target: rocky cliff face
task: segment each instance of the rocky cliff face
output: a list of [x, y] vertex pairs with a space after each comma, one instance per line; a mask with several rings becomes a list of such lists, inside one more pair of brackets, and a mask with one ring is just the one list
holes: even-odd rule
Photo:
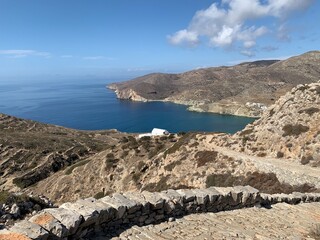
[[149, 101], [145, 98], [138, 95], [135, 91], [131, 89], [127, 89], [127, 90], [120, 91], [116, 90], [115, 91], [116, 94], [119, 99], [126, 99], [134, 101], [146, 102]]
[[230, 67], [219, 67], [200, 69], [179, 74], [151, 74], [125, 82], [110, 84], [110, 89], [116, 90], [118, 98], [139, 101], [155, 100], [162, 101], [168, 101], [185, 104], [190, 106], [190, 110], [230, 114], [254, 117], [260, 116], [265, 108], [257, 108], [257, 106], [269, 106], [275, 102], [278, 98], [298, 84], [305, 84], [317, 81], [320, 74], [320, 51], [315, 51], [281, 61], [272, 60], [244, 63]]
[[303, 164], [309, 164], [313, 166], [320, 166], [320, 82], [304, 85], [299, 85], [282, 97], [272, 106], [268, 109], [260, 119], [249, 125], [242, 131], [237, 133], [232, 139], [238, 144], [230, 144], [237, 150], [260, 156], [269, 156], [297, 160], [297, 159]]

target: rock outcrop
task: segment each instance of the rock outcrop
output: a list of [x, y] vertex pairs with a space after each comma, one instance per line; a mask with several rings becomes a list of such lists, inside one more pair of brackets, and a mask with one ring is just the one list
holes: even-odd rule
[[261, 116], [265, 107], [256, 107], [259, 106], [269, 106], [275, 102], [283, 94], [299, 84], [304, 84], [311, 83], [319, 79], [320, 70], [320, 51], [313, 51], [281, 61], [273, 60], [250, 62], [244, 63], [229, 67], [217, 67], [200, 69], [178, 74], [163, 74], [159, 73], [151, 74], [134, 79], [130, 81], [110, 84], [109, 88], [116, 91], [118, 98], [139, 101], [168, 101], [183, 104], [190, 106], [190, 110], [255, 117]]
[[42, 209], [47, 208], [54, 207], [53, 203], [49, 199], [44, 196], [37, 196], [29, 195], [21, 193], [17, 193], [13, 194], [5, 191], [1, 191], [0, 194], [0, 224], [7, 226], [11, 225], [17, 220], [22, 219], [31, 214], [34, 214]]
[[[243, 130], [239, 132], [232, 138], [234, 142], [229, 144], [239, 151], [243, 151], [249, 154], [263, 157], [268, 156], [278, 158], [297, 160], [304, 164], [308, 164], [315, 167], [320, 167], [320, 81], [312, 84], [299, 85], [282, 97], [272, 106], [268, 109], [260, 119], [249, 125]], [[227, 145], [226, 140], [225, 145]]]

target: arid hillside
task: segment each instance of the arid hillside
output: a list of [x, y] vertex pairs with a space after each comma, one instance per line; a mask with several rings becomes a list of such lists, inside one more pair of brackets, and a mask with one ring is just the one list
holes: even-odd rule
[[119, 141], [120, 138], [126, 135], [113, 130], [107, 131], [97, 131], [93, 132], [87, 131], [78, 131], [57, 126], [44, 124], [28, 120], [25, 120], [2, 114], [0, 114], [0, 173], [1, 177], [0, 184], [1, 189], [13, 190], [18, 188], [25, 188], [38, 182], [54, 173], [67, 167], [84, 161], [97, 153], [110, 148]]
[[56, 203], [76, 200], [80, 198], [93, 196], [99, 198], [115, 192], [134, 191], [159, 191], [171, 188], [201, 188], [213, 186], [221, 186], [250, 185], [266, 193], [282, 193], [320, 191], [319, 144], [319, 96], [320, 82], [304, 85], [300, 85], [282, 97], [266, 111], [263, 117], [234, 135], [219, 133], [189, 133], [177, 135], [138, 138], [137, 134], [127, 134], [114, 131], [79, 131], [1, 115], [1, 141], [0, 164], [2, 177], [0, 185], [2, 189], [19, 191], [47, 196]]
[[136, 139], [136, 136], [111, 130], [105, 131], [82, 131], [45, 124], [1, 114], [0, 119], [0, 190], [19, 192], [25, 192], [48, 196], [56, 202], [62, 202], [68, 200], [75, 200], [81, 197], [95, 196], [99, 197], [120, 190], [139, 190], [139, 176], [148, 169], [148, 165], [155, 156], [172, 145], [179, 137], [173, 135], [166, 137]]
[[268, 109], [260, 119], [249, 125], [243, 130], [234, 135], [231, 142], [222, 140], [223, 146], [232, 146], [235, 150], [262, 157], [267, 156], [282, 159], [290, 159], [293, 161], [298, 161], [302, 164], [307, 164], [316, 167], [320, 167], [320, 82], [307, 85], [299, 85], [282, 97], [272, 106]]
[[114, 89], [119, 99], [127, 99], [137, 101], [150, 101], [154, 100], [167, 101], [189, 105], [189, 110], [230, 114], [255, 117], [260, 116], [265, 109], [276, 101], [279, 97], [299, 84], [305, 84], [314, 82], [319, 79], [320, 71], [320, 51], [313, 51], [281, 61], [274, 60], [270, 60], [242, 63], [234, 66], [226, 67], [216, 67], [199, 69], [179, 74], [165, 74], [159, 73], [151, 74], [125, 82], [111, 84], [107, 87]]

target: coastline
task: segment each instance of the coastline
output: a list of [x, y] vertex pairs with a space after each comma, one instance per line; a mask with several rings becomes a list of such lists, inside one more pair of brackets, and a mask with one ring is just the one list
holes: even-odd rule
[[139, 102], [167, 102], [187, 106], [187, 110], [189, 111], [207, 113], [214, 113], [222, 115], [229, 115], [242, 117], [255, 118], [260, 118], [266, 108], [266, 106], [261, 107], [259, 103], [250, 103], [242, 104], [238, 102], [223, 102], [225, 103], [220, 102], [206, 103], [203, 101], [196, 101], [190, 100], [190, 101], [175, 99], [171, 97], [164, 99], [159, 99], [155, 100], [142, 97], [137, 92], [132, 89], [119, 90], [116, 83], [113, 83], [105, 87], [115, 92], [118, 99], [134, 101]]

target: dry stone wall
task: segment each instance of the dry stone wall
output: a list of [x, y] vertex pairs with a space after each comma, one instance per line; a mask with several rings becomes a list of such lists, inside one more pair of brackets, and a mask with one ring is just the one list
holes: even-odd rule
[[8, 230], [0, 230], [0, 240], [22, 239], [24, 240], [31, 239], [78, 239], [87, 236], [94, 235], [95, 232], [104, 231], [112, 231], [120, 227], [137, 225], [141, 226], [143, 225], [152, 224], [193, 213], [215, 212], [264, 205], [268, 205], [283, 202], [291, 204], [297, 204], [301, 202], [309, 202], [320, 201], [320, 194], [302, 193], [267, 195], [269, 194], [260, 194], [258, 190], [248, 186], [238, 186], [226, 188], [214, 187], [204, 189], [192, 189], [170, 190], [159, 192], [128, 192], [121, 194], [116, 193], [111, 196], [107, 196], [98, 200], [93, 198], [81, 199], [73, 203], [64, 203], [58, 208], [51, 208], [43, 210], [29, 219], [17, 223]]

